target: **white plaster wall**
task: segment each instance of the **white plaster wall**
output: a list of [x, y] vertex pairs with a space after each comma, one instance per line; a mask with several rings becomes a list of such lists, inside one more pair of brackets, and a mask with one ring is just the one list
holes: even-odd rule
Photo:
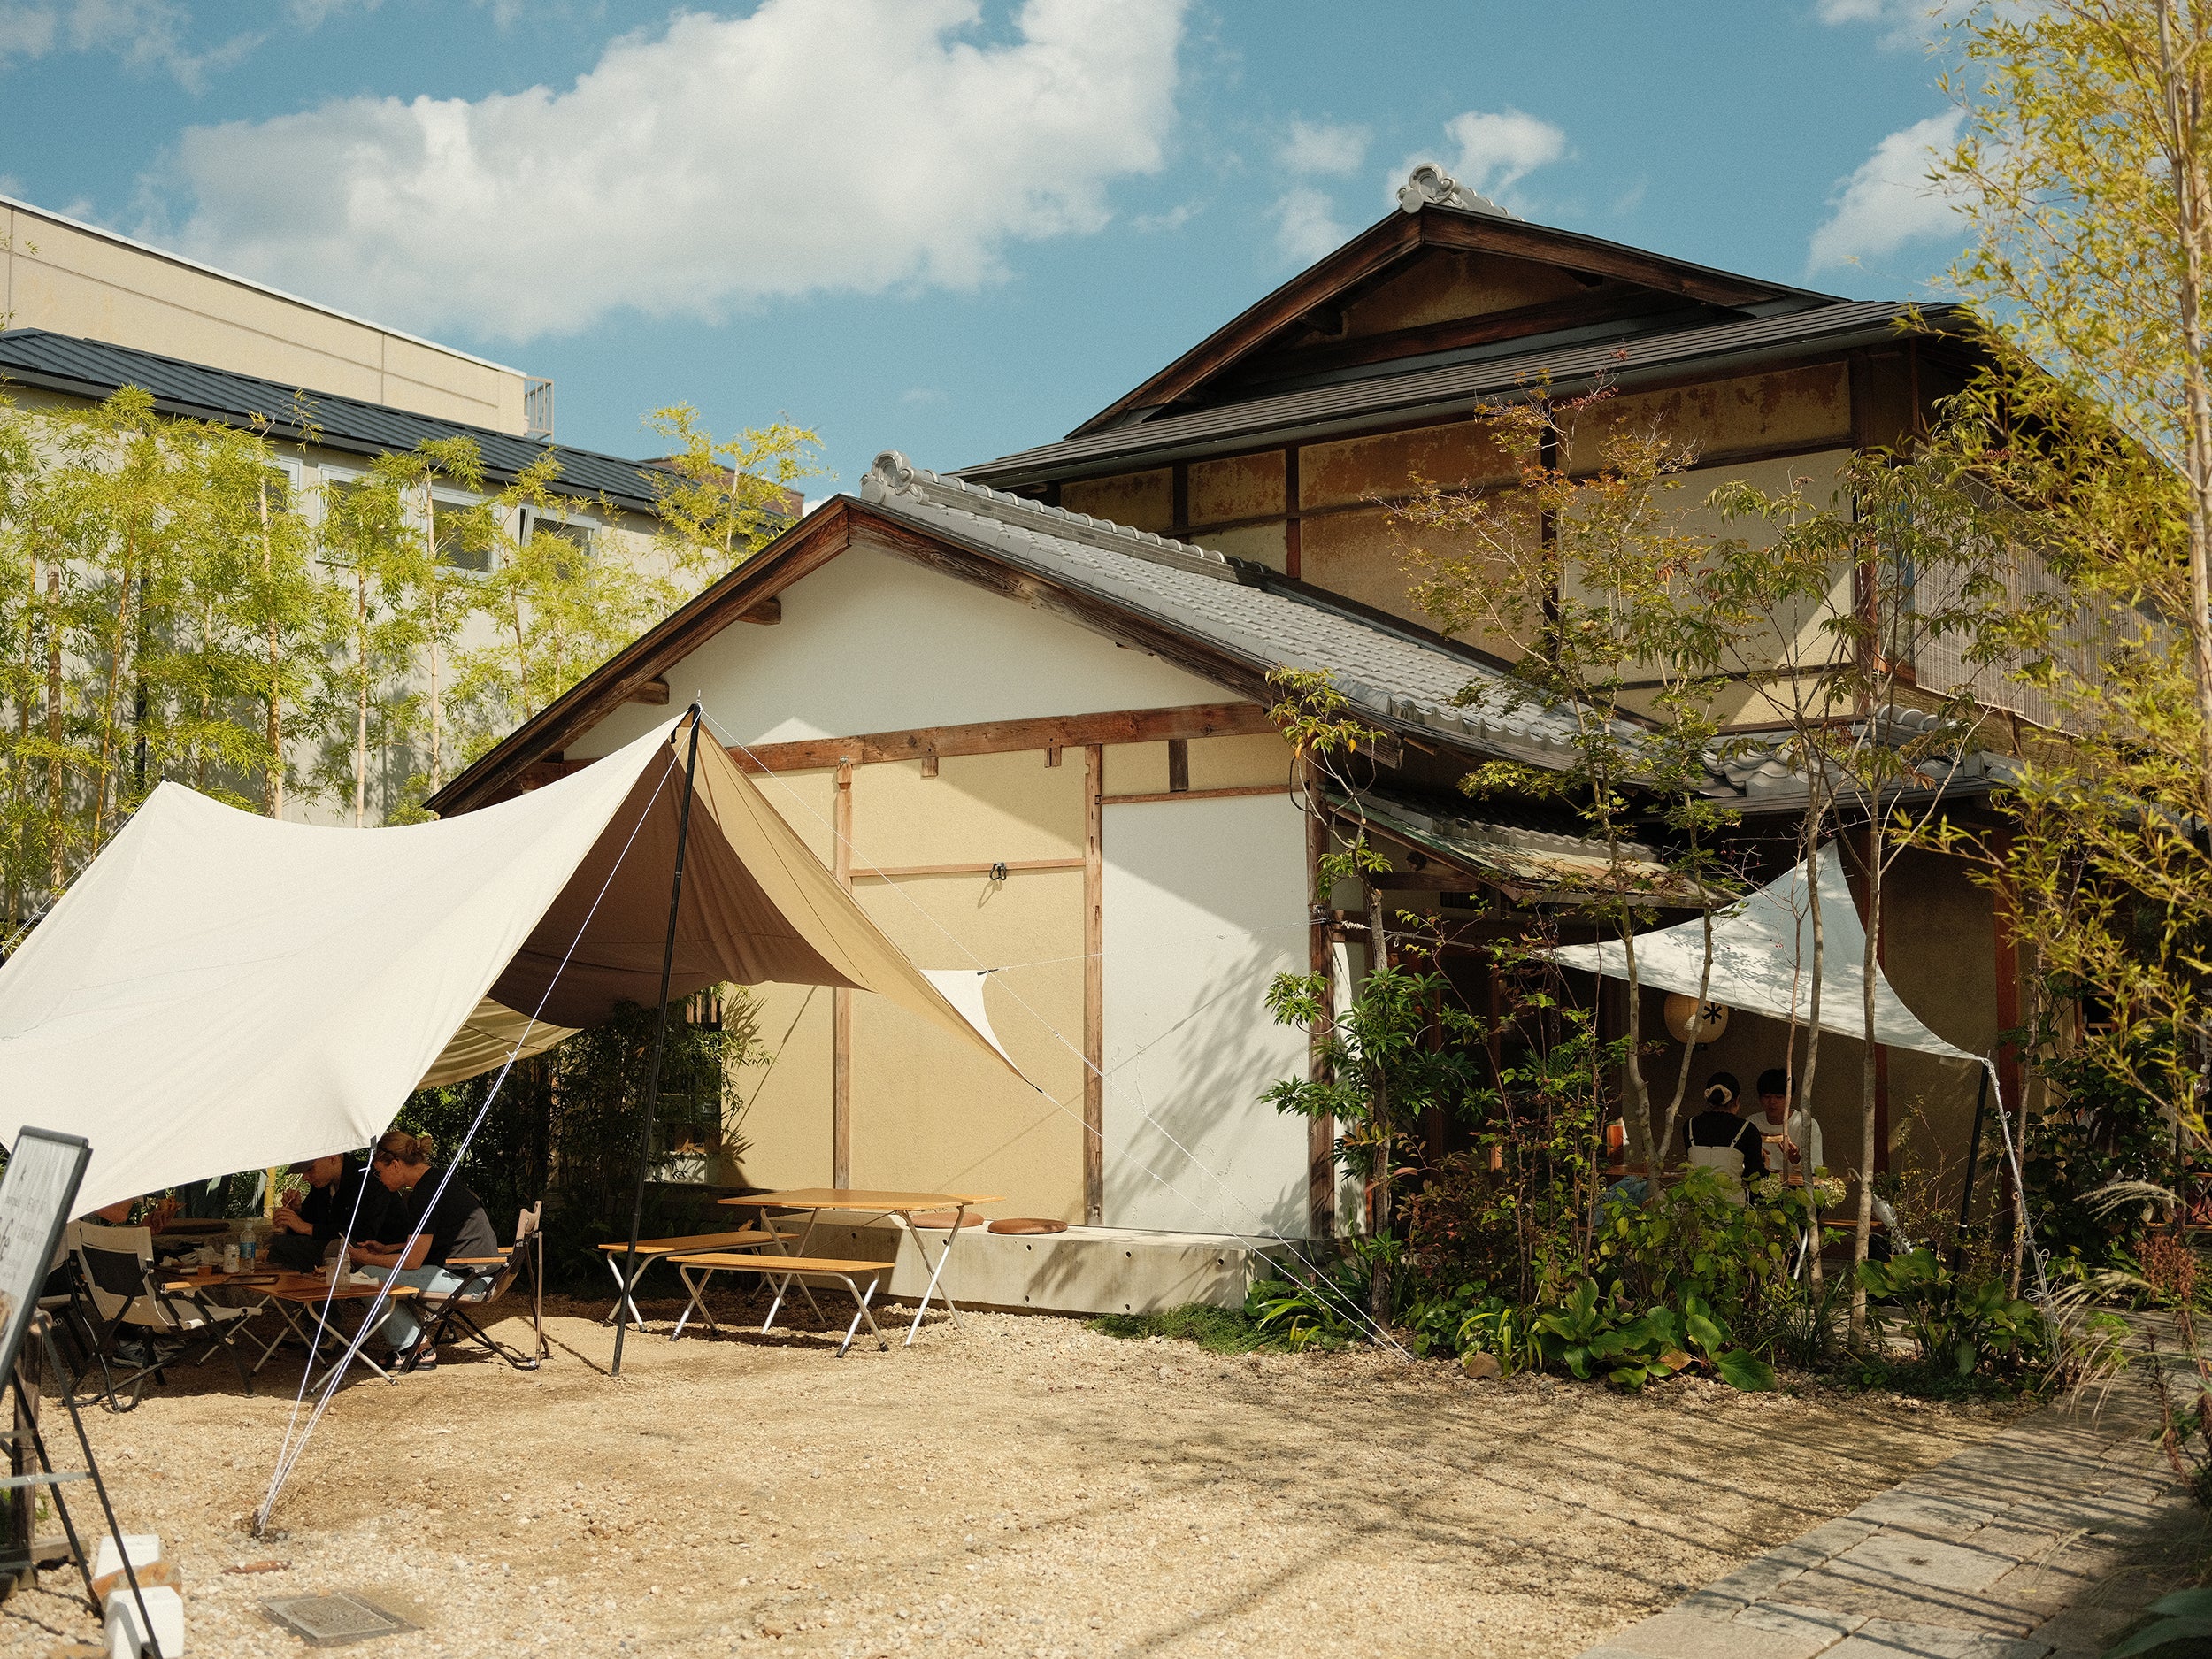
[[1302, 1074], [1308, 1060], [1306, 1033], [1273, 1024], [1263, 1009], [1263, 992], [1274, 974], [1307, 966], [1304, 823], [1287, 796], [1269, 795], [1107, 805], [1103, 810], [1103, 915], [1104, 1223], [1110, 1226], [1302, 1237], [1306, 1232], [1306, 1121], [1279, 1113], [1259, 1096], [1278, 1078]]
[[[1231, 699], [1222, 687], [1065, 620], [878, 550], [855, 546], [781, 592], [782, 621], [768, 626], [733, 622], [665, 674], [674, 706], [698, 697], [726, 741], [763, 743], [971, 723], [1206, 703]], [[607, 754], [666, 717], [660, 708], [633, 703], [615, 711], [564, 750], [570, 759]]]

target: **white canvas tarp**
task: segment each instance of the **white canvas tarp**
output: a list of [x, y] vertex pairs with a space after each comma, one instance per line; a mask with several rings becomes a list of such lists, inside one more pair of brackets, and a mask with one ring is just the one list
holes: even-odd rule
[[[536, 1016], [528, 1052], [603, 1018], [621, 1001], [650, 1005], [657, 995], [684, 768], [672, 720], [611, 756], [518, 798], [436, 823], [365, 830], [305, 826], [245, 814], [173, 784], [161, 785], [0, 971], [0, 1140], [28, 1123], [85, 1136], [94, 1147], [78, 1212], [149, 1191], [369, 1144], [420, 1081], [450, 1081], [503, 1065]], [[702, 741], [671, 995], [719, 982], [820, 984], [873, 991], [959, 1036], [1000, 1052], [882, 933], [717, 744]]]
[[[1780, 878], [1713, 915], [1711, 973], [1703, 982], [1706, 999], [1734, 1009], [1809, 1025], [1811, 1012], [1813, 928], [1803, 864], [1799, 862]], [[1833, 844], [1823, 848], [1818, 861], [1818, 890], [1822, 926], [1820, 1024], [1822, 1031], [1860, 1041], [1865, 1038], [1863, 962], [1866, 936]], [[1637, 979], [1643, 986], [1698, 996], [1707, 959], [1703, 924], [1694, 920], [1634, 936]], [[1978, 1063], [1979, 1058], [1947, 1043], [1924, 1025], [1901, 1000], [1877, 968], [1874, 1002], [1875, 1039], [1885, 1045]], [[1625, 949], [1619, 941], [1555, 949], [1548, 954], [1561, 964], [1617, 979], [1628, 979]]]

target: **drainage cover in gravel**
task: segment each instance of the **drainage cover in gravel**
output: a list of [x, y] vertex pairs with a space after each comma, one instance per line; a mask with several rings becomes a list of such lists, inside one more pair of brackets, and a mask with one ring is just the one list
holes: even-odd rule
[[278, 1624], [314, 1646], [334, 1646], [414, 1631], [416, 1625], [358, 1596], [342, 1593], [329, 1595], [280, 1598], [262, 1602], [263, 1610]]

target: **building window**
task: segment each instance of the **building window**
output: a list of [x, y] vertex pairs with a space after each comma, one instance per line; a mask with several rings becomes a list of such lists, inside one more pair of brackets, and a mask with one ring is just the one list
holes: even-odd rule
[[572, 573], [577, 563], [588, 558], [594, 551], [596, 526], [580, 519], [556, 518], [530, 508], [526, 516], [526, 540], [534, 543], [542, 538], [563, 543], [574, 550], [572, 556], [564, 555], [559, 563], [559, 573], [565, 577]]
[[488, 572], [494, 568], [495, 554], [480, 514], [473, 512], [475, 503], [434, 498], [432, 506], [433, 538], [440, 562], [457, 569], [480, 573]]

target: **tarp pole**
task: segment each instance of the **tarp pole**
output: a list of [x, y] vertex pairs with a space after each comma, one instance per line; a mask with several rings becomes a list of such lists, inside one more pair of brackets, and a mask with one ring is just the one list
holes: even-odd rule
[[1990, 1079], [1989, 1071], [1985, 1068], [1981, 1073], [1970, 1139], [1957, 1229], [1951, 1255], [1950, 1267], [1955, 1275], [1962, 1270], [1966, 1248], [1966, 1238], [1978, 1171], [1978, 1153], [1983, 1133]]
[[[632, 1217], [621, 1271], [624, 1286], [633, 1284], [645, 1187], [650, 1164], [667, 1024], [672, 965], [697, 758], [702, 710], [695, 702], [690, 707], [691, 727], [672, 875], [671, 902], [660, 983], [656, 1032], [650, 1056]], [[626, 1293], [617, 1308], [617, 1325], [611, 1375], [619, 1375], [627, 1322], [628, 1296]]]

